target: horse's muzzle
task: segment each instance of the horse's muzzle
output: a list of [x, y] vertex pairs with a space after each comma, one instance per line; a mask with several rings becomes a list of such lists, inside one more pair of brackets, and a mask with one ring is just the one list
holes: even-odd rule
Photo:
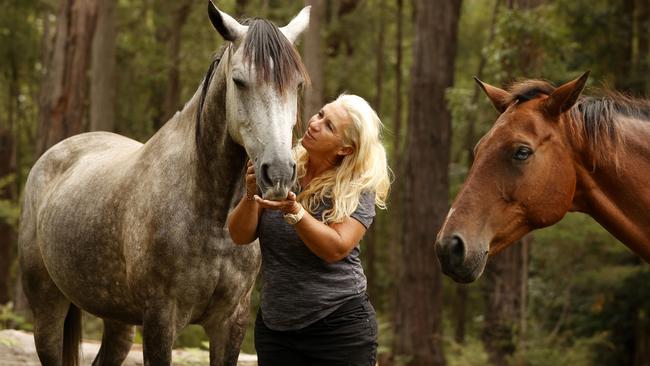
[[457, 282], [462, 283], [469, 283], [474, 281], [482, 274], [487, 258], [487, 254], [477, 253], [468, 253], [468, 245], [460, 234], [454, 234], [449, 236], [443, 237], [438, 239], [435, 244], [435, 251], [443, 272]]

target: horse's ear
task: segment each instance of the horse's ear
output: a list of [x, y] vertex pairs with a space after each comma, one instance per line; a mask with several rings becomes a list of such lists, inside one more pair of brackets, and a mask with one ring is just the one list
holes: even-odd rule
[[556, 116], [570, 109], [575, 104], [584, 88], [589, 75], [591, 71], [587, 71], [578, 78], [566, 83], [555, 89], [544, 103], [544, 106], [547, 112], [552, 116]]
[[225, 40], [230, 41], [234, 41], [242, 36], [246, 33], [248, 27], [240, 24], [239, 22], [227, 14], [219, 10], [214, 4], [212, 0], [208, 0], [208, 13], [212, 24]]
[[301, 10], [299, 14], [292, 19], [288, 24], [280, 29], [287, 39], [293, 44], [298, 37], [307, 27], [309, 23], [311, 6], [307, 6]]
[[475, 80], [482, 90], [483, 90], [499, 113], [503, 113], [507, 109], [508, 105], [512, 98], [511, 94], [504, 90], [493, 86], [483, 82], [476, 77], [474, 77]]

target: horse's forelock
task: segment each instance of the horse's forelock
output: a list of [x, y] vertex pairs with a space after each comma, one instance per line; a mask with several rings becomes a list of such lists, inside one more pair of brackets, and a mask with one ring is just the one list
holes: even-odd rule
[[546, 81], [533, 79], [513, 83], [508, 90], [512, 97], [507, 104], [515, 102], [520, 104], [542, 96], [548, 96], [555, 90], [554, 86]]
[[244, 44], [244, 62], [255, 67], [258, 83], [272, 83], [280, 94], [284, 94], [297, 78], [301, 78], [307, 83], [309, 79], [307, 70], [293, 44], [288, 41], [277, 26], [268, 20], [256, 18], [247, 20], [242, 23], [249, 25]]

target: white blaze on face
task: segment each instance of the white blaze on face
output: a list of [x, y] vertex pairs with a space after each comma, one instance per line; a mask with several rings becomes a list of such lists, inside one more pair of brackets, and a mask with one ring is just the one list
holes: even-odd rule
[[450, 208], [449, 212], [444, 222], [442, 227], [438, 233], [438, 237], [437, 240], [441, 239], [440, 238], [440, 235], [445, 232], [445, 229], [449, 220], [451, 215], [452, 215], [455, 210], [454, 208]]

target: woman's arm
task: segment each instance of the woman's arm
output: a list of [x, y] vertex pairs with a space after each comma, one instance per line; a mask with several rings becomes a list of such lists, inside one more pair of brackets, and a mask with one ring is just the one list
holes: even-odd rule
[[[343, 222], [326, 225], [309, 214], [305, 212], [303, 218], [297, 223], [294, 226], [298, 235], [309, 249], [320, 258], [329, 263], [333, 263], [345, 258], [362, 238], [366, 230], [365, 226], [355, 219], [350, 217], [346, 218]], [[264, 200], [257, 196], [255, 198], [256, 202], [263, 208], [268, 209], [279, 209], [286, 213], [291, 213], [295, 214], [300, 211], [301, 206], [296, 200], [296, 195], [291, 191], [286, 201], [272, 201]]]
[[252, 198], [251, 192], [256, 192], [256, 182], [253, 165], [249, 160], [245, 179], [246, 181], [246, 194], [239, 202], [229, 215], [227, 220], [227, 224], [231, 238], [236, 244], [243, 245], [252, 243], [257, 237], [257, 227], [260, 214], [262, 210], [261, 206], [256, 203]]
[[360, 222], [355, 219], [350, 217], [346, 218], [343, 222], [326, 225], [309, 214], [305, 213], [304, 218], [294, 225], [298, 234], [306, 245], [311, 251], [322, 259], [329, 263], [333, 263], [345, 258], [364, 236], [366, 229]]

